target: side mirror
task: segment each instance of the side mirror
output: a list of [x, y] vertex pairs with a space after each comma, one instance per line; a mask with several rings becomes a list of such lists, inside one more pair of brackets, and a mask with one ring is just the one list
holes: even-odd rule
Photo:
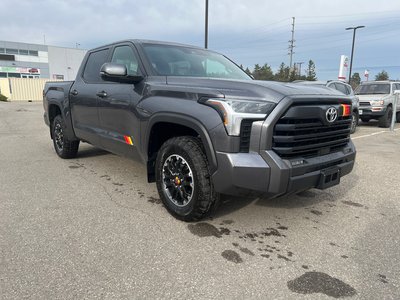
[[101, 68], [100, 72], [101, 76], [106, 77], [123, 77], [127, 76], [127, 69], [125, 65], [113, 63], [104, 63]]
[[122, 64], [112, 63], [104, 63], [101, 68], [100, 73], [101, 77], [105, 80], [107, 81], [111, 81], [123, 83], [137, 83], [143, 80], [143, 76], [137, 76], [139, 75], [132, 76], [127, 74], [127, 70], [126, 66]]

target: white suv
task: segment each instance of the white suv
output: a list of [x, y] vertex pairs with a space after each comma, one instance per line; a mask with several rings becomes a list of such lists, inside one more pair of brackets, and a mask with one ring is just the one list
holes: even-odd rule
[[395, 90], [400, 90], [400, 82], [388, 81], [371, 81], [367, 82], [362, 82], [357, 88], [355, 92], [359, 98], [360, 102], [359, 114], [362, 121], [367, 122], [371, 119], [375, 119], [379, 120], [379, 127], [389, 128], [394, 110], [396, 112], [397, 122], [400, 122], [400, 100], [397, 104], [396, 110], [393, 106], [396, 95], [394, 93]]

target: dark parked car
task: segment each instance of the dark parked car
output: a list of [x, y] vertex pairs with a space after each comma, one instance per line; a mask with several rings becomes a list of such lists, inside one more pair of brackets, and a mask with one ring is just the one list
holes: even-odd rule
[[255, 81], [230, 60], [221, 54], [192, 46], [150, 41], [129, 40], [111, 44], [88, 51], [83, 61], [75, 81], [46, 83], [44, 94], [44, 120], [50, 127], [50, 133], [56, 153], [62, 158], [76, 157], [80, 141], [86, 142], [114, 153], [142, 161], [147, 167], [148, 182], [156, 182], [160, 197], [166, 208], [177, 218], [188, 221], [201, 219], [217, 205], [220, 194], [245, 195], [252, 193], [262, 193], [272, 197], [313, 188], [325, 189], [339, 183], [341, 178], [353, 169], [356, 152], [350, 137], [351, 117], [351, 99], [330, 89], [272, 82]]

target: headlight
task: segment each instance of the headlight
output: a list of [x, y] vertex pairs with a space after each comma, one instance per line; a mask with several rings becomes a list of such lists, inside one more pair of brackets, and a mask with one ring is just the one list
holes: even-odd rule
[[240, 135], [241, 120], [245, 119], [263, 119], [274, 109], [275, 103], [264, 101], [254, 101], [238, 99], [219, 99], [208, 99], [203, 103], [212, 107], [217, 110], [221, 117], [229, 135], [238, 136]]
[[371, 102], [371, 106], [380, 106], [384, 105], [384, 101], [382, 100], [374, 100], [372, 101]]

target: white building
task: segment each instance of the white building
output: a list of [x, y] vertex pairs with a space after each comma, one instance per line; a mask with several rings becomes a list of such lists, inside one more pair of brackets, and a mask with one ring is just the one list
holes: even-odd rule
[[53, 46], [14, 42], [4, 41], [0, 41], [0, 78], [38, 78], [51, 79], [74, 80], [81, 63], [86, 52], [84, 49], [69, 48]]

